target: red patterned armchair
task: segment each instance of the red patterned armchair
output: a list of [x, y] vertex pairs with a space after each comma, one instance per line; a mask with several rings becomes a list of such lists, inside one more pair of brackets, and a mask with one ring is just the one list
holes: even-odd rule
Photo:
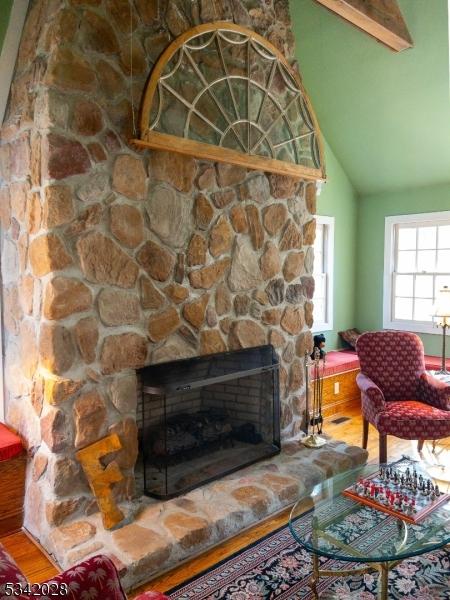
[[361, 371], [357, 378], [357, 383], [361, 391], [363, 423], [363, 447], [367, 448], [369, 422], [379, 431], [379, 462], [387, 462], [387, 435], [392, 435], [404, 439], [419, 440], [419, 451], [426, 439], [438, 439], [450, 436], [450, 386], [432, 377], [425, 372], [423, 344], [418, 336], [407, 332], [382, 331], [364, 333], [358, 339], [356, 348], [360, 363]]
[[[11, 598], [26, 600], [38, 599], [47, 600], [51, 598], [64, 598], [68, 600], [126, 600], [127, 598], [123, 590], [115, 567], [111, 560], [105, 556], [100, 555], [92, 557], [56, 576], [47, 582], [31, 588], [16, 563], [0, 544], [0, 600], [11, 600]], [[135, 600], [169, 600], [166, 596], [158, 592], [149, 591], [139, 595]]]

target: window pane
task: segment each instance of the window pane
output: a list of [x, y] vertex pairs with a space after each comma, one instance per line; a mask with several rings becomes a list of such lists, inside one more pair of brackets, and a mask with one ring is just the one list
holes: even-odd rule
[[418, 249], [432, 249], [436, 248], [436, 227], [420, 227], [418, 230]]
[[314, 243], [314, 247], [315, 246], [321, 249], [323, 248], [323, 231], [324, 225], [316, 222], [316, 235]]
[[398, 251], [397, 270], [399, 272], [415, 272], [415, 261], [416, 251]]
[[397, 275], [395, 282], [395, 295], [400, 296], [413, 297], [413, 283], [414, 275]]
[[395, 298], [395, 304], [394, 319], [403, 319], [410, 320], [412, 319], [413, 305], [413, 300], [406, 298]]
[[450, 225], [439, 226], [438, 241], [438, 247], [441, 248], [450, 248]]
[[419, 250], [417, 254], [417, 271], [420, 272], [424, 271], [427, 272], [431, 272], [435, 271], [435, 267], [436, 267], [435, 263], [436, 251], [434, 250]]
[[313, 273], [323, 273], [324, 269], [324, 228], [323, 224], [316, 224], [316, 235], [314, 243], [314, 266]]
[[317, 274], [314, 276], [315, 282], [314, 298], [325, 298], [326, 294], [326, 275], [322, 274]]
[[414, 320], [421, 321], [432, 321], [433, 305], [433, 301], [425, 299], [416, 299], [414, 307]]
[[435, 277], [435, 297], [437, 297], [437, 295], [441, 289], [445, 286], [446, 286], [450, 287], [450, 275], [440, 275]]
[[417, 275], [416, 278], [415, 292], [415, 296], [421, 298], [428, 298], [433, 299], [433, 275]]
[[314, 250], [314, 264], [313, 273], [318, 274], [319, 274], [323, 273], [324, 265], [323, 254], [322, 252], [315, 249]]
[[318, 323], [322, 323], [326, 321], [325, 303], [324, 299], [316, 299], [315, 297], [314, 301], [314, 305], [313, 312], [314, 322]]
[[437, 271], [442, 272], [450, 272], [450, 250], [438, 250], [437, 257]]
[[405, 228], [403, 227], [398, 229], [398, 249], [402, 250], [416, 249], [416, 228], [412, 227], [413, 228]]

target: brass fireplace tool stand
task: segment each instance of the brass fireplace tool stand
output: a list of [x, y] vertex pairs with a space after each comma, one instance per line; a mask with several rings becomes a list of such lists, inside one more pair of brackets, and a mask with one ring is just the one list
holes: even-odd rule
[[[322, 367], [320, 365], [320, 350], [316, 347], [314, 350], [314, 358], [312, 361], [308, 353], [305, 354], [306, 403], [306, 437], [302, 439], [302, 443], [309, 448], [320, 448], [326, 444], [327, 440], [321, 436], [323, 419], [322, 414], [323, 388], [323, 381], [325, 366], [326, 356], [323, 352]], [[310, 367], [312, 371], [312, 404], [310, 401]]]

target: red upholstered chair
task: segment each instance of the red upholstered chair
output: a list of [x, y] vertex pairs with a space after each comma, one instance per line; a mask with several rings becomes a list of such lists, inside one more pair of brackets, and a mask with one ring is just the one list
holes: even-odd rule
[[[0, 600], [6, 600], [12, 598], [23, 600], [41, 599], [48, 600], [53, 597], [71, 600], [128, 600], [122, 588], [118, 574], [114, 565], [110, 559], [105, 556], [100, 555], [92, 557], [56, 576], [47, 582], [50, 587], [50, 594], [47, 594], [47, 590], [43, 585], [39, 590], [43, 592], [40, 596], [37, 587], [33, 589], [33, 595], [23, 594], [18, 596], [17, 592], [23, 591], [27, 592], [26, 587], [27, 581], [17, 565], [0, 544]], [[135, 600], [169, 600], [166, 596], [158, 592], [151, 591], [139, 595]], [[68, 595], [55, 593], [58, 585], [67, 584]], [[4, 587], [8, 584], [13, 585], [14, 596], [11, 593], [11, 587]]]
[[391, 435], [404, 439], [419, 440], [419, 450], [426, 439], [438, 439], [450, 436], [450, 386], [428, 375], [425, 371], [423, 344], [418, 336], [407, 332], [382, 331], [364, 333], [358, 339], [356, 348], [360, 363], [361, 371], [357, 378], [357, 384], [361, 390], [363, 423], [363, 447], [367, 448], [368, 426], [369, 422], [379, 430], [379, 462], [387, 462], [387, 435]]

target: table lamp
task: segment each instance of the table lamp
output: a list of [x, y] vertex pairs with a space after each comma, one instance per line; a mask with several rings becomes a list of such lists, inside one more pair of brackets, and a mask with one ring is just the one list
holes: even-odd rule
[[436, 299], [436, 303], [433, 309], [433, 317], [437, 317], [438, 321], [438, 325], [442, 327], [443, 331], [442, 342], [442, 360], [441, 369], [435, 373], [438, 374], [450, 375], [450, 373], [446, 368], [446, 336], [447, 330], [450, 326], [450, 290], [448, 286], [444, 286], [439, 292]]

